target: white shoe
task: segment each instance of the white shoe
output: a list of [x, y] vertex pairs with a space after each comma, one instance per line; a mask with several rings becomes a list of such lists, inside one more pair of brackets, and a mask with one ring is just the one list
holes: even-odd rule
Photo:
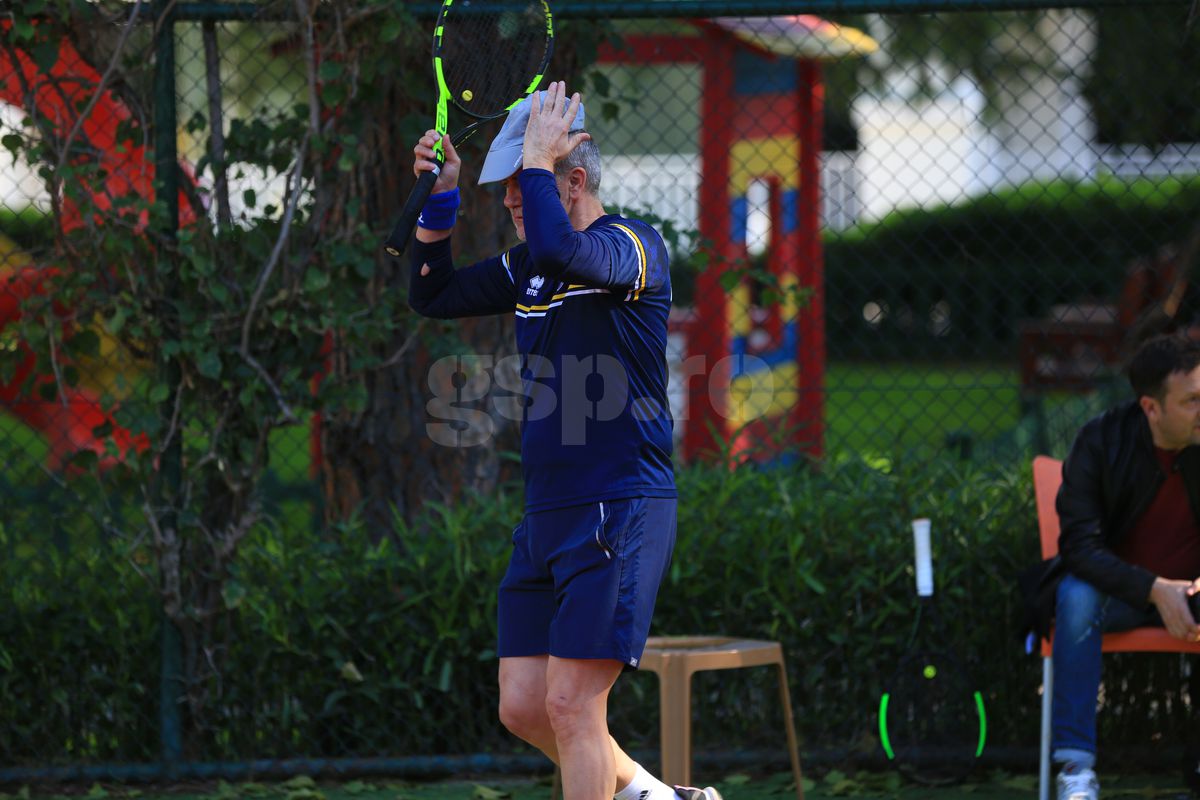
[[677, 796], [683, 800], [723, 800], [716, 788], [708, 787], [701, 789], [691, 787], [675, 786], [674, 789]]
[[1073, 769], [1069, 767], [1059, 773], [1057, 779], [1057, 800], [1098, 800], [1099, 794], [1099, 785], [1095, 770], [1088, 768], [1079, 768]]

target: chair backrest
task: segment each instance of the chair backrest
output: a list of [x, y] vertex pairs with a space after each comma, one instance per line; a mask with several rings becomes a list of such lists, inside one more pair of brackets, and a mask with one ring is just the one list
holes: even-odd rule
[[1033, 477], [1042, 553], [1044, 559], [1057, 556], [1060, 526], [1055, 504], [1057, 494], [1062, 482], [1062, 461], [1046, 456], [1036, 456], [1033, 461]]

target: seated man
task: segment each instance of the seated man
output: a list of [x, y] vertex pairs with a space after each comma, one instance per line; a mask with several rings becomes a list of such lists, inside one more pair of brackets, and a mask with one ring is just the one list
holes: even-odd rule
[[1057, 800], [1094, 800], [1100, 794], [1095, 772], [1097, 699], [1101, 677], [1101, 634], [1147, 625], [1164, 625], [1172, 636], [1189, 641], [1200, 641], [1200, 627], [1189, 610], [1188, 597], [1198, 592], [1200, 571], [1200, 343], [1176, 335], [1153, 338], [1142, 346], [1129, 363], [1128, 374], [1136, 399], [1109, 411], [1083, 425], [1063, 466], [1063, 482], [1056, 501], [1061, 524], [1059, 565], [1047, 576], [1057, 580], [1053, 664], [1055, 679], [1052, 713], [1052, 753], [1060, 769], [1057, 780]]

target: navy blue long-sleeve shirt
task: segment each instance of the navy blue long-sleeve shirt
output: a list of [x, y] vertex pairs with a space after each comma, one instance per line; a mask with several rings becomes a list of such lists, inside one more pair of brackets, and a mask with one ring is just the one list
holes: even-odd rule
[[[660, 235], [646, 222], [605, 214], [583, 231], [574, 231], [560, 200], [552, 172], [529, 168], [520, 174], [527, 241], [500, 255], [457, 270], [453, 267], [449, 239], [430, 244], [417, 242], [413, 249], [409, 301], [413, 309], [426, 316], [444, 319], [514, 312], [526, 407], [522, 424], [522, 458], [527, 512], [632, 496], [675, 497], [665, 354], [671, 293], [668, 252]], [[419, 275], [424, 264], [430, 266], [430, 275]]]

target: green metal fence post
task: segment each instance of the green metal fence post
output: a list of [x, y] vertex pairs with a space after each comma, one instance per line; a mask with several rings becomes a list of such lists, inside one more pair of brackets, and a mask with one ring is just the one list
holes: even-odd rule
[[[177, 233], [179, 225], [178, 172], [176, 145], [177, 119], [176, 109], [174, 15], [171, 0], [154, 0], [155, 33], [154, 108], [154, 134], [156, 197], [166, 202], [167, 217], [163, 232], [172, 237]], [[183, 759], [183, 740], [181, 714], [182, 686], [182, 642], [179, 630], [164, 612], [162, 620], [160, 683], [160, 738], [163, 761], [169, 778]], [[162, 463], [162, 485], [172, 503], [177, 496], [181, 478], [181, 450], [177, 436], [164, 455]], [[178, 386], [178, 366], [172, 359], [165, 367], [168, 386]], [[168, 398], [164, 404], [164, 414], [170, 415], [175, 398]], [[173, 514], [163, 523], [169, 528], [176, 528], [176, 521]]]

